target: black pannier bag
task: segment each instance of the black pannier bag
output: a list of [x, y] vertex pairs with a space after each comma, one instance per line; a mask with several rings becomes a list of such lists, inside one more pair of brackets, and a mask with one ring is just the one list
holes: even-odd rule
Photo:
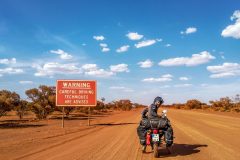
[[151, 126], [150, 127], [150, 122], [148, 118], [142, 118], [140, 122], [140, 126], [145, 129], [149, 129]]
[[146, 137], [146, 133], [149, 128], [150, 130], [150, 123], [148, 118], [142, 118], [142, 120], [140, 122], [139, 126], [137, 128], [137, 133], [140, 139], [140, 144], [145, 145]]
[[168, 120], [164, 118], [154, 118], [150, 119], [150, 125], [152, 129], [163, 129], [167, 128]]
[[145, 143], [145, 138], [147, 130], [142, 127], [144, 126], [139, 125], [137, 128], [137, 133], [139, 137], [140, 141], [140, 142], [143, 146]]

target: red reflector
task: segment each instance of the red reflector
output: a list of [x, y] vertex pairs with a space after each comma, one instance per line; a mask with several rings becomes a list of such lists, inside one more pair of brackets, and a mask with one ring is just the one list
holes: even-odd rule
[[153, 133], [156, 134], [158, 133], [158, 130], [153, 130]]

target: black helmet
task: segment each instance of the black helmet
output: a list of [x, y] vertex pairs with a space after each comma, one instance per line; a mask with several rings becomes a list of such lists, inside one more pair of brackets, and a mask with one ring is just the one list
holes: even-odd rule
[[160, 104], [163, 104], [164, 102], [162, 98], [162, 97], [157, 96], [154, 100], [154, 105], [156, 102], [160, 102]]

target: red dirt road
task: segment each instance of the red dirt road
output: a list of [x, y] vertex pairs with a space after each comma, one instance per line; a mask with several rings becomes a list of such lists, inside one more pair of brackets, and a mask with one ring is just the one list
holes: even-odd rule
[[[149, 148], [147, 151], [150, 152], [142, 155], [136, 131], [140, 117], [140, 111], [132, 111], [128, 112], [124, 112], [120, 114], [112, 115], [94, 126], [90, 128], [81, 131], [68, 134], [62, 136], [45, 139], [45, 143], [38, 146], [38, 142], [33, 140], [32, 143], [18, 147], [18, 151], [14, 150], [7, 153], [7, 149], [1, 156], [1, 147], [0, 150], [0, 159], [44, 160], [128, 160], [146, 160], [155, 159]], [[213, 114], [201, 112], [178, 110], [169, 110], [168, 116], [173, 126], [175, 139], [172, 154], [168, 155], [165, 149], [160, 149], [160, 159], [193, 160], [240, 160], [240, 116], [234, 117], [217, 114]]]

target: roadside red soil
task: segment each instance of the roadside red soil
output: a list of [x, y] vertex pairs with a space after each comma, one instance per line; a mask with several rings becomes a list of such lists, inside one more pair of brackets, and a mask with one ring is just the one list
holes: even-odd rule
[[[61, 129], [61, 120], [53, 120], [38, 122], [35, 124], [44, 126], [33, 126], [22, 128], [0, 128], [0, 159], [8, 160], [13, 159], [18, 159], [31, 160], [36, 159], [43, 160], [77, 160], [86, 160], [90, 159], [97, 160], [147, 160], [154, 159], [150, 149], [147, 149], [148, 153], [144, 154], [141, 153], [140, 147], [136, 131], [140, 117], [140, 110], [125, 112], [116, 112], [93, 119], [91, 127], [86, 126], [87, 121], [79, 119], [71, 120], [66, 121], [65, 128]], [[224, 160], [238, 160], [240, 156], [240, 115], [234, 115], [203, 112], [179, 110], [170, 109], [168, 115], [173, 126], [175, 139], [172, 154], [168, 155], [164, 147], [160, 151], [160, 158], [169, 159], [186, 160], [190, 159], [199, 160], [209, 159]]]

